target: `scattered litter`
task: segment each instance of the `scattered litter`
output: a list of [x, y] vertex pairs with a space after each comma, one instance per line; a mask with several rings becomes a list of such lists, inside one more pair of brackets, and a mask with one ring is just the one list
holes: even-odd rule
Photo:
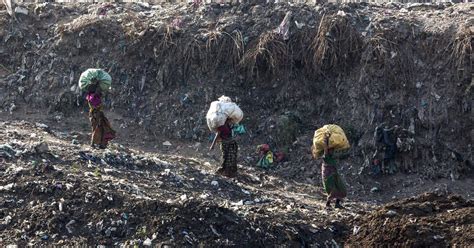
[[397, 215], [397, 212], [393, 210], [390, 210], [386, 212], [386, 215], [391, 217]]
[[212, 231], [215, 235], [220, 237], [221, 235], [221, 233], [220, 235], [211, 223], [210, 227]]
[[381, 190], [377, 187], [372, 187], [370, 191], [371, 193], [375, 193], [380, 191]]
[[279, 26], [274, 32], [282, 36], [284, 40], [288, 40], [290, 35], [289, 31], [290, 23], [292, 16], [292, 11], [288, 11], [285, 16], [282, 22], [281, 22]]
[[14, 183], [12, 183], [2, 186], [0, 186], [0, 191], [8, 191], [12, 189], [15, 185]]
[[5, 217], [2, 223], [3, 225], [7, 225], [11, 223], [12, 219], [13, 218], [9, 215]]
[[148, 238], [143, 242], [144, 247], [145, 246], [151, 246], [152, 244], [152, 240]]
[[[346, 124], [348, 137], [354, 142], [347, 161], [341, 161], [355, 199], [367, 191], [385, 193], [384, 187], [365, 187], [374, 181], [366, 175], [351, 177], [353, 154], [361, 161], [370, 158], [375, 148], [371, 143], [371, 127], [383, 121], [394, 122], [406, 128], [411, 119], [416, 133], [418, 164], [410, 173], [417, 174], [425, 164], [431, 163], [435, 176], [445, 173], [436, 164], [454, 165], [455, 161], [431, 142], [432, 126], [445, 122], [444, 106], [467, 104], [469, 114], [468, 90], [463, 83], [452, 93], [448, 86], [459, 84], [470, 68], [454, 68], [471, 62], [455, 57], [444, 60], [443, 55], [469, 55], [469, 33], [459, 35], [465, 15], [456, 4], [445, 9], [440, 5], [419, 6], [415, 9], [395, 3], [393, 7], [358, 4], [289, 7], [285, 4], [265, 5], [203, 4], [192, 11], [183, 5], [128, 4], [104, 3], [90, 5], [16, 4], [17, 20], [9, 20], [3, 8], [5, 26], [0, 33], [4, 45], [0, 49], [0, 57], [8, 58], [0, 68], [1, 113], [31, 111], [40, 110], [48, 121], [60, 121], [54, 130], [79, 128], [75, 134], [58, 135], [43, 123], [13, 122], [0, 126], [0, 158], [2, 222], [8, 224], [0, 237], [1, 244], [16, 243], [34, 246], [53, 244], [75, 247], [75, 240], [95, 240], [99, 243], [117, 246], [166, 246], [167, 241], [178, 246], [200, 246], [274, 244], [304, 240], [303, 246], [339, 247], [333, 239], [343, 236], [352, 223], [354, 236], [370, 235], [385, 223], [384, 231], [413, 216], [405, 217], [415, 211], [417, 220], [409, 226], [430, 228], [422, 238], [432, 243], [433, 239], [449, 243], [455, 230], [460, 241], [468, 230], [458, 223], [459, 208], [466, 205], [444, 196], [442, 204], [414, 204], [405, 209], [398, 204], [393, 212], [384, 207], [349, 204], [346, 211], [323, 212], [317, 206], [324, 201], [318, 192], [321, 184], [316, 173], [310, 174], [311, 164], [316, 165], [307, 152], [311, 139], [305, 128], [321, 122], [322, 118], [304, 119], [320, 115], [329, 120], [342, 120], [348, 112], [353, 118]], [[218, 152], [194, 154], [194, 149], [202, 150], [206, 143], [202, 105], [218, 93], [222, 85], [232, 86], [231, 92], [243, 99], [234, 99], [249, 111], [247, 135], [239, 137], [241, 176], [236, 179], [217, 179], [212, 172], [218, 162]], [[105, 102], [106, 111], [117, 111], [126, 118], [110, 119], [118, 127], [132, 129], [138, 123], [144, 133], [125, 134], [106, 151], [87, 147], [89, 131], [83, 98], [77, 85], [78, 71], [84, 66], [83, 55], [90, 55], [87, 63], [107, 68], [119, 83]], [[260, 140], [285, 150], [292, 161], [268, 172], [255, 167], [256, 155], [241, 161], [255, 150], [248, 146]], [[286, 75], [305, 85], [311, 82], [295, 73], [317, 72], [316, 78], [327, 78], [330, 90], [337, 92], [331, 100], [337, 111], [317, 107], [324, 103], [325, 91], [318, 91], [316, 95], [281, 79]], [[442, 128], [437, 138], [469, 156], [470, 147], [463, 145], [457, 133], [465, 133], [466, 123], [461, 114], [448, 108], [446, 115], [457, 120]], [[185, 156], [197, 158], [195, 163], [171, 153], [147, 158], [146, 152], [128, 148], [136, 141], [146, 143], [162, 139], [162, 147], [174, 147]], [[297, 110], [303, 124], [290, 133], [275, 119], [287, 109]], [[439, 230], [423, 222], [440, 213], [440, 223], [446, 215], [454, 220], [448, 229]], [[324, 227], [327, 216], [341, 220], [354, 215], [363, 220], [333, 225], [330, 234]], [[437, 8], [427, 14], [439, 16], [435, 19], [416, 14], [421, 8]], [[399, 198], [420, 185], [407, 183]], [[409, 150], [401, 153], [400, 164], [415, 153]], [[72, 113], [83, 118], [69, 127]], [[294, 193], [303, 192], [314, 195], [314, 201]], [[70, 219], [75, 211], [85, 213], [76, 221]], [[433, 154], [437, 154], [438, 164], [425, 159]], [[446, 43], [446, 51], [432, 45]], [[37, 147], [32, 144], [40, 139], [46, 143]], [[94, 175], [97, 167], [100, 176], [82, 176], [87, 173]], [[451, 208], [438, 211], [436, 207], [445, 205]], [[351, 81], [363, 87], [349, 88]], [[44, 173], [47, 168], [56, 168], [53, 173]], [[396, 222], [386, 216], [401, 216]], [[388, 202], [391, 195], [379, 195]], [[55, 153], [56, 159], [51, 156], [37, 153]], [[358, 242], [375, 247], [381, 244]], [[410, 240], [413, 235], [399, 235]], [[278, 102], [274, 107], [268, 99]], [[175, 140], [184, 145], [181, 150]], [[220, 84], [214, 78], [223, 78]], [[275, 152], [271, 158], [278, 161]]]
[[354, 226], [353, 229], [353, 235], [357, 235], [359, 232], [361, 228], [360, 226]]
[[244, 205], [244, 201], [242, 200], [241, 200], [237, 202], [231, 202], [231, 205], [234, 206], [243, 206]]
[[72, 234], [73, 233], [73, 229], [72, 225], [76, 223], [76, 221], [74, 220], [70, 220], [65, 226], [69, 234]]
[[331, 241], [334, 246], [332, 247], [336, 248], [339, 248], [340, 247], [334, 239], [331, 240]]
[[37, 123], [39, 122], [35, 123], [35, 124], [38, 128], [47, 129], [49, 128], [49, 126], [45, 124], [41, 123]]
[[12, 0], [4, 0], [3, 3], [5, 4], [7, 11], [7, 12], [10, 16], [14, 17], [14, 13], [12, 9]]
[[431, 95], [434, 96], [436, 101], [439, 101], [441, 98], [442, 97], [435, 92], [432, 92]]
[[247, 200], [249, 201], [245, 201], [244, 204], [245, 205], [252, 205], [255, 203], [253, 201]]
[[300, 23], [295, 20], [296, 21], [294, 21], [297, 28], [300, 29], [306, 25], [304, 23]]
[[444, 236], [438, 235], [436, 235], [432, 237], [436, 240], [440, 240], [444, 239]]
[[171, 174], [171, 170], [167, 168], [167, 169], [164, 170], [161, 174], [161, 175], [165, 176], [169, 176]]
[[20, 6], [16, 6], [14, 12], [15, 10], [15, 13], [26, 15], [28, 15], [28, 9]]
[[16, 152], [13, 148], [13, 147], [7, 144], [2, 144], [4, 145], [0, 145], [0, 157], [4, 157], [11, 158], [14, 156], [15, 156]]

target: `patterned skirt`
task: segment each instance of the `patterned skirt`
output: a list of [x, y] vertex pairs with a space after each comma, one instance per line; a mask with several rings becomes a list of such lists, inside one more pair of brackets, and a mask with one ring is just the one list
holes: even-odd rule
[[222, 174], [235, 174], [237, 171], [237, 160], [238, 146], [236, 141], [234, 140], [224, 140], [223, 142], [222, 140], [220, 147], [222, 154], [222, 162], [221, 167], [223, 168], [219, 169], [224, 173]]

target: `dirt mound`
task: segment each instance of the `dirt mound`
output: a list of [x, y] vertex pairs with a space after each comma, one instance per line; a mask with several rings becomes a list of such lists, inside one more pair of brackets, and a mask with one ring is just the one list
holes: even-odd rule
[[375, 247], [383, 246], [400, 247], [441, 247], [454, 246], [467, 247], [474, 244], [474, 202], [465, 200], [459, 196], [430, 193], [388, 204], [383, 207], [357, 219], [353, 223], [353, 233], [349, 238], [347, 242], [348, 245]]

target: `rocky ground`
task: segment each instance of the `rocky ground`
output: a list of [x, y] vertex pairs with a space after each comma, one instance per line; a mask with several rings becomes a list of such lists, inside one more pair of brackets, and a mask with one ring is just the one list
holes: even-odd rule
[[[196, 7], [185, 5], [152, 6], [144, 4], [23, 4], [14, 19], [0, 5], [0, 234], [0, 245], [92, 245], [235, 246], [303, 246], [315, 247], [362, 246], [469, 246], [473, 244], [473, 189], [472, 43], [473, 31], [472, 4], [369, 4], [315, 5], [262, 4], [254, 2], [236, 5], [209, 5]], [[219, 152], [208, 150], [210, 136], [204, 117], [210, 102], [223, 94], [231, 96], [244, 110], [247, 133], [239, 138], [239, 177], [230, 180], [214, 174], [219, 162]], [[310, 154], [311, 139], [315, 128], [328, 123], [338, 123], [346, 132], [353, 148], [340, 159], [339, 169], [349, 188], [346, 210], [325, 210], [318, 161], [312, 161]], [[89, 131], [86, 106], [77, 85], [79, 74], [89, 67], [105, 68], [113, 77], [113, 90], [105, 100], [105, 112], [119, 135], [107, 150], [91, 150], [88, 145]], [[375, 148], [373, 141], [374, 128], [383, 123], [403, 129], [397, 156], [398, 173], [391, 175], [372, 175], [370, 165]], [[263, 143], [286, 153], [286, 160], [267, 170], [256, 167], [256, 146]], [[275, 31], [290, 10], [289, 32]]]

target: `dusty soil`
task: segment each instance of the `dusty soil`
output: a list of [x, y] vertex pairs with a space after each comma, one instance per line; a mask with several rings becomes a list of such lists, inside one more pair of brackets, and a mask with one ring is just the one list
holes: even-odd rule
[[[472, 246], [473, 152], [472, 73], [473, 4], [369, 5], [365, 4], [301, 6], [255, 4], [192, 6], [149, 6], [138, 4], [65, 5], [46, 3], [21, 5], [30, 10], [28, 15], [17, 14], [15, 21], [0, 7], [0, 197], [0, 245], [121, 244], [185, 246], [285, 246], [336, 247], [341, 245], [360, 246]], [[209, 134], [204, 117], [209, 103], [223, 94], [232, 96], [245, 112], [244, 124], [249, 132], [239, 139], [239, 177], [231, 180], [214, 175], [219, 163], [219, 151], [208, 151]], [[325, 210], [318, 162], [310, 158], [311, 137], [316, 128], [327, 123], [337, 123], [344, 128], [352, 145], [351, 151], [340, 158], [339, 170], [350, 188], [345, 210]], [[91, 150], [88, 145], [89, 127], [84, 99], [76, 85], [80, 72], [91, 67], [105, 68], [113, 76], [113, 90], [105, 100], [105, 112], [119, 134], [107, 151]], [[397, 174], [373, 176], [369, 165], [375, 149], [373, 141], [374, 128], [382, 123], [399, 126], [413, 142], [397, 152]], [[269, 170], [257, 169], [255, 147], [268, 142], [274, 149], [286, 152], [287, 160]], [[287, 38], [274, 32], [290, 9], [293, 13]]]

